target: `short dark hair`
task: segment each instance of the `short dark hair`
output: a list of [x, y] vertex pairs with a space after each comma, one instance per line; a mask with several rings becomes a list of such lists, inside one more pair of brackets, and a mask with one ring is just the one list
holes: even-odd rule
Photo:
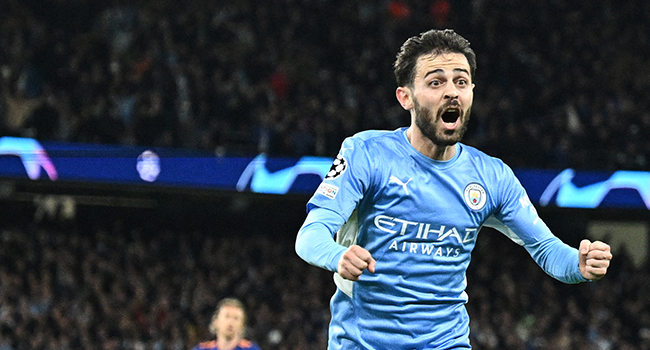
[[470, 47], [470, 42], [466, 39], [455, 32], [451, 29], [437, 30], [433, 29], [412, 37], [405, 41], [397, 55], [393, 67], [396, 80], [398, 86], [412, 86], [415, 79], [416, 64], [419, 57], [428, 54], [457, 53], [461, 53], [467, 58], [470, 68], [470, 74], [473, 79], [476, 68], [476, 57], [474, 52]]

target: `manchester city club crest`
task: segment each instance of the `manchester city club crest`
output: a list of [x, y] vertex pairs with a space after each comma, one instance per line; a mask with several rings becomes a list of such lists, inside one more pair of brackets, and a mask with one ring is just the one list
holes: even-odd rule
[[471, 209], [475, 210], [479, 210], [483, 208], [486, 204], [487, 198], [486, 192], [482, 185], [475, 183], [471, 183], [466, 186], [464, 193], [464, 199], [466, 203]]

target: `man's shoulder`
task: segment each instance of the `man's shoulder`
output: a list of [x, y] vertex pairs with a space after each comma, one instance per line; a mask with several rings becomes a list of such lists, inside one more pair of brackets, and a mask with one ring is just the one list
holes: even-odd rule
[[403, 127], [395, 130], [366, 130], [358, 132], [349, 138], [364, 142], [366, 141], [384, 138], [390, 138], [398, 136], [403, 131]]
[[515, 178], [515, 175], [511, 167], [499, 158], [487, 154], [482, 151], [470, 146], [462, 144], [461, 146], [465, 155], [464, 161], [460, 163], [466, 167], [470, 167], [480, 173], [485, 177], [485, 179], [492, 183], [501, 183], [505, 180], [511, 180]]
[[[211, 341], [201, 342], [192, 349], [194, 350], [218, 350], [216, 339]], [[239, 343], [235, 349], [248, 350], [260, 350], [259, 346], [253, 342], [249, 340], [243, 339]]]
[[501, 159], [487, 154], [484, 152], [472, 146], [465, 144], [461, 144], [462, 151], [466, 153], [466, 155], [475, 161], [478, 161], [495, 166], [501, 167], [506, 165]]
[[211, 341], [201, 342], [192, 349], [194, 350], [211, 350], [218, 349], [215, 340], [213, 340]]
[[373, 155], [378, 156], [382, 155], [386, 152], [391, 152], [396, 149], [401, 149], [400, 145], [404, 142], [403, 129], [398, 129], [394, 130], [367, 130], [361, 131], [347, 138], [342, 147], [344, 151], [349, 149], [352, 152], [356, 153], [355, 149], [359, 150], [363, 149], [362, 153], [370, 153]]
[[249, 340], [243, 339], [238, 345], [239, 349], [256, 350], [260, 350], [259, 346], [253, 342]]

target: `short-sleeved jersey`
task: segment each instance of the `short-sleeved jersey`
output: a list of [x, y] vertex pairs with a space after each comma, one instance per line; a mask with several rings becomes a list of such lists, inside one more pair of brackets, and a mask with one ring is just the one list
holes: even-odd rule
[[348, 337], [368, 348], [379, 349], [420, 349], [437, 341], [452, 344], [458, 339], [457, 345], [469, 348], [467, 316], [463, 305], [468, 299], [466, 292], [466, 273], [479, 231], [483, 225], [495, 227], [519, 244], [527, 247], [535, 259], [551, 275], [572, 284], [583, 280], [579, 273], [576, 253], [565, 261], [540, 261], [534, 254], [539, 244], [557, 239], [540, 218], [511, 169], [501, 161], [465, 144], [456, 144], [456, 155], [450, 161], [437, 161], [424, 156], [412, 147], [405, 134], [406, 127], [393, 131], [365, 131], [346, 139], [330, 171], [308, 203], [308, 211], [316, 207], [328, 209], [342, 217], [346, 223], [338, 230], [336, 241], [346, 247], [356, 243], [368, 250], [377, 262], [375, 274], [365, 271], [357, 282], [345, 280], [335, 273], [335, 281], [339, 290], [332, 300], [333, 321], [330, 330], [330, 348], [355, 348], [344, 346]]

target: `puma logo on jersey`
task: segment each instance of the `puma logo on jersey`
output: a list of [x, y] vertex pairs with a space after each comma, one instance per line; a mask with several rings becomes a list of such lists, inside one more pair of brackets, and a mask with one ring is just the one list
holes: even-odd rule
[[401, 186], [405, 191], [407, 195], [409, 195], [409, 191], [408, 190], [407, 185], [412, 179], [413, 178], [409, 178], [405, 183], [400, 180], [400, 179], [396, 177], [391, 175], [389, 179], [389, 183], [395, 183]]

